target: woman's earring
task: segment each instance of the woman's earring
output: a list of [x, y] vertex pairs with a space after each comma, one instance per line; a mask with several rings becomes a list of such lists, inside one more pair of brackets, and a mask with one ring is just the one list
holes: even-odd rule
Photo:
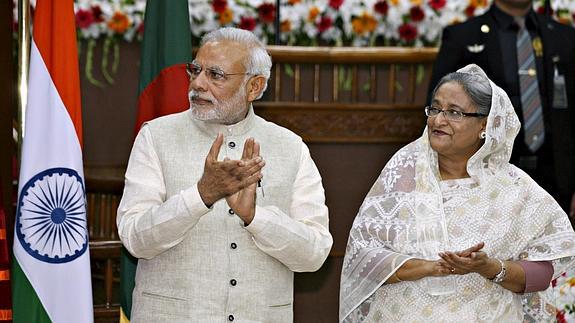
[[486, 133], [487, 132], [484, 131], [480, 132], [479, 137], [481, 139], [485, 139], [486, 137]]

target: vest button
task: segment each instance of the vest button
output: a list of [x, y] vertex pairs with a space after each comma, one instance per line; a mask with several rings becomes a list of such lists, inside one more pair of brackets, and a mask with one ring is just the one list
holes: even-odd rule
[[236, 249], [237, 248], [237, 244], [232, 242], [230, 246], [231, 246], [232, 249]]
[[233, 315], [229, 315], [228, 317], [228, 321], [231, 321], [229, 322], [234, 321], [234, 316]]
[[230, 208], [228, 211], [228, 212], [230, 215], [234, 215], [234, 213], [233, 209]]
[[232, 286], [236, 286], [237, 285], [237, 281], [235, 279], [231, 279], [230, 282], [230, 283]]
[[237, 147], [236, 146], [235, 142], [231, 141], [233, 142], [229, 142], [228, 145], [229, 147], [233, 149], [233, 148]]

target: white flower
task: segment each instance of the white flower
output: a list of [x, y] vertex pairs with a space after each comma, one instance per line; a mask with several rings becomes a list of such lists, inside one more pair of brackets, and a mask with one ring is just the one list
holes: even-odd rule
[[[291, 30], [281, 33], [281, 40], [297, 46], [298, 37], [307, 37], [306, 43], [312, 42], [319, 37], [324, 40], [337, 45], [369, 46], [368, 40], [376, 37], [392, 43], [399, 42], [398, 28], [406, 22], [413, 24], [418, 30], [418, 36], [414, 42], [415, 46], [438, 44], [442, 29], [455, 22], [464, 22], [467, 18], [465, 11], [470, 4], [470, 0], [447, 0], [445, 6], [436, 12], [431, 7], [428, 0], [421, 0], [420, 6], [425, 15], [424, 21], [415, 23], [411, 22], [410, 11], [415, 2], [411, 0], [386, 0], [389, 7], [386, 17], [374, 11], [374, 6], [379, 0], [344, 0], [340, 8], [336, 10], [329, 5], [329, 0], [301, 0], [292, 4], [287, 0], [281, 0], [280, 17], [282, 21], [289, 21]], [[131, 24], [122, 37], [129, 41], [133, 40], [142, 21], [147, 0], [75, 0], [74, 10], [90, 10], [94, 5], [101, 8], [103, 21], [79, 30], [79, 37], [88, 39], [115, 35], [106, 24], [117, 10], [128, 16]], [[239, 26], [242, 17], [251, 17], [256, 19], [256, 26], [253, 32], [264, 41], [273, 39], [274, 24], [263, 24], [258, 18], [257, 8], [264, 3], [276, 4], [278, 0], [227, 0], [228, 10], [232, 11], [232, 21], [226, 25]], [[213, 11], [212, 0], [188, 0], [192, 36], [198, 38], [210, 31], [221, 27], [218, 14]], [[574, 24], [575, 0], [555, 0], [551, 2], [555, 15], [560, 15], [561, 21]], [[374, 32], [366, 35], [355, 35], [352, 24], [353, 18], [365, 14], [373, 16], [378, 22]], [[338, 21], [342, 23], [331, 27], [320, 35], [316, 27], [323, 17], [329, 17], [334, 24]], [[309, 21], [310, 8], [317, 8], [318, 13], [313, 21]], [[475, 8], [474, 15], [483, 14], [489, 7]], [[18, 0], [14, 0], [14, 18], [17, 22]], [[533, 2], [536, 10], [543, 5], [544, 0], [538, 0]], [[35, 6], [36, 0], [31, 0], [31, 5]]]

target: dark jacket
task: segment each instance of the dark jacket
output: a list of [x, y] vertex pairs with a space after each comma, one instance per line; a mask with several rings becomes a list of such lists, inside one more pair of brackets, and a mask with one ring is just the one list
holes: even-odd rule
[[[546, 138], [543, 146], [534, 154], [529, 151], [524, 143], [523, 130], [517, 136], [514, 146], [511, 162], [523, 168], [519, 162], [520, 156], [531, 155], [537, 156], [537, 165], [535, 170], [526, 170], [539, 184], [554, 196], [566, 211], [575, 188], [575, 29], [557, 22], [548, 17], [535, 14], [532, 9], [529, 14], [536, 27], [535, 33], [541, 38], [543, 54], [537, 66], [541, 98], [543, 108]], [[441, 47], [433, 68], [428, 99], [429, 103], [433, 88], [443, 76], [471, 63], [479, 65], [487, 74], [491, 80], [506, 91], [512, 101], [520, 120], [522, 116], [518, 76], [510, 77], [505, 75], [506, 64], [513, 64], [517, 68], [517, 59], [505, 59], [511, 57], [503, 52], [498, 28], [502, 28], [502, 12], [493, 5], [485, 14], [473, 18], [463, 23], [444, 28]], [[565, 78], [568, 105], [566, 109], [553, 108], [554, 70]]]

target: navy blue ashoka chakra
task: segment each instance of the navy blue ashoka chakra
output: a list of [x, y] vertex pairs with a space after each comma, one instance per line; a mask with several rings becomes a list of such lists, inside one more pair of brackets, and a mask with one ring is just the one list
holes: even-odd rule
[[33, 177], [24, 185], [20, 194], [16, 219], [16, 233], [19, 241], [28, 254], [39, 260], [50, 263], [66, 263], [79, 257], [87, 250], [88, 242], [88, 235], [86, 219], [86, 201], [83, 180], [75, 170], [67, 168], [51, 168], [43, 171]]

